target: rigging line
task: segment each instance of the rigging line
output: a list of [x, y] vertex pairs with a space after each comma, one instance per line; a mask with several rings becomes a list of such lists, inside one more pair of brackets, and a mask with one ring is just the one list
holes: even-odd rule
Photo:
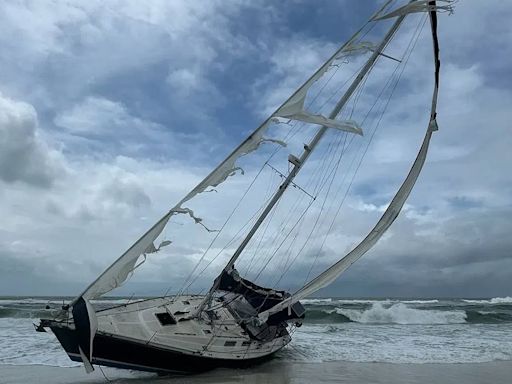
[[269, 197], [255, 213], [251, 217], [239, 230], [232, 238], [228, 243], [224, 245], [222, 249], [213, 257], [199, 273], [188, 285], [185, 289], [188, 289], [205, 271], [217, 258], [222, 252], [239, 238], [239, 234], [249, 225], [264, 208], [269, 201], [270, 201], [271, 197]]
[[333, 164], [332, 163], [336, 156], [336, 152], [339, 147], [340, 141], [341, 143], [341, 138], [345, 132], [343, 132], [342, 135], [335, 135], [333, 139], [329, 144], [327, 155], [323, 156], [323, 160], [319, 168], [320, 174], [314, 172], [311, 176], [312, 179], [316, 179], [316, 183], [314, 187], [313, 192], [315, 195], [319, 195], [322, 186], [325, 181], [328, 177], [329, 171], [329, 164]]
[[[291, 255], [291, 249], [293, 245], [292, 241], [287, 251], [288, 254], [283, 266], [285, 270], [287, 266]], [[338, 138], [337, 149], [341, 143], [342, 137], [344, 141], [343, 148], [345, 145], [347, 135], [346, 132], [343, 132], [343, 135], [338, 135], [337, 140]], [[333, 179], [331, 181], [331, 185], [334, 178], [334, 176], [331, 170], [331, 174], [327, 175], [325, 181], [320, 188], [318, 192], [318, 196], [325, 185], [330, 176], [332, 175]], [[317, 223], [320, 216], [323, 210], [323, 208], [325, 204], [325, 199], [327, 198], [328, 192], [321, 207], [321, 209], [317, 216], [316, 222], [314, 223]], [[336, 163], [336, 169], [340, 162], [343, 151], [342, 149], [340, 157]], [[281, 281], [282, 277], [281, 275], [277, 280], [276, 285]], [[302, 225], [302, 222], [301, 225], [294, 238], [296, 239], [299, 233], [299, 231]]]
[[[272, 194], [272, 192], [274, 185], [278, 185], [279, 181], [280, 183], [280, 178], [277, 183], [273, 182], [276, 177], [275, 173], [271, 172], [270, 173], [270, 182], [268, 186], [267, 192], [265, 196], [267, 197], [267, 203], [270, 199]], [[255, 241], [259, 241], [258, 243], [258, 247], [254, 248], [253, 246], [252, 248], [253, 252], [253, 255], [251, 259], [255, 257], [260, 244], [264, 236], [260, 231], [257, 236], [256, 238], [255, 236]], [[247, 268], [251, 267], [250, 266], [250, 265], [246, 267]]]
[[195, 272], [200, 264], [204, 259], [207, 253], [220, 235], [220, 234], [234, 214], [237, 210], [243, 200], [263, 170], [264, 164], [258, 172], [251, 182], [249, 186], [244, 193], [235, 206], [232, 211], [227, 218], [221, 228], [216, 234], [199, 260], [187, 277], [182, 287], [178, 292], [176, 296], [178, 296], [183, 293], [183, 288], [188, 282]]
[[197, 276], [192, 279], [192, 281], [183, 289], [188, 289], [205, 271], [220, 254], [228, 247], [238, 239], [240, 234], [256, 217], [264, 208], [271, 198], [271, 195], [263, 203], [260, 207], [246, 222], [231, 239], [228, 243], [225, 244], [212, 260], [209, 261], [205, 267], [201, 270]]
[[304, 249], [306, 244], [307, 244], [318, 225], [321, 216], [324, 209], [325, 204], [334, 180], [335, 176], [337, 173], [340, 164], [347, 147], [345, 146], [347, 137], [346, 134], [344, 138], [343, 148], [340, 154], [340, 156], [336, 165], [336, 170], [332, 176], [331, 182], [329, 186], [328, 191], [318, 214], [312, 229], [311, 229], [306, 240], [303, 244], [301, 248], [291, 263], [286, 265], [276, 284], [278, 284], [289, 270], [290, 268]]
[[[364, 87], [366, 84], [367, 79], [368, 81], [369, 76], [366, 76], [356, 94], [354, 99], [354, 103], [352, 107], [352, 112], [351, 110], [349, 119], [351, 119], [354, 112], [354, 110], [361, 95]], [[368, 31], [368, 33], [375, 27], [376, 23], [373, 23], [371, 27]], [[381, 54], [382, 56], [387, 57], [387, 56], [382, 53], [387, 46], [382, 49]], [[387, 6], [391, 7], [391, 5], [396, 2], [394, 1], [393, 1]], [[367, 32], [366, 34], [362, 37], [366, 36]], [[359, 41], [363, 40], [361, 38]], [[395, 60], [397, 59], [392, 59]]]
[[274, 217], [278, 207], [280, 204], [280, 202], [278, 202], [273, 210], [270, 214], [265, 225], [265, 228], [263, 232], [253, 257], [247, 269], [247, 273], [248, 275], [250, 271], [252, 267], [253, 265], [254, 267], [253, 260], [257, 260], [256, 255], [259, 250], [264, 239], [267, 231]]
[[[258, 245], [257, 246], [253, 252], [253, 255], [251, 259], [250, 263], [247, 268], [247, 274], [251, 268], [254, 261], [260, 249], [266, 234], [275, 215], [281, 205], [281, 201], [279, 201], [274, 208], [271, 213], [269, 218], [266, 221], [264, 230], [259, 237]], [[250, 243], [253, 244], [257, 240], [255, 239]]]
[[[305, 188], [309, 189], [313, 189], [313, 194], [317, 195], [319, 191], [319, 187], [322, 183], [328, 172], [328, 167], [326, 167], [326, 164], [331, 162], [334, 158], [336, 151], [333, 149], [339, 147], [340, 136], [335, 136], [335, 140], [330, 140], [328, 146], [326, 155], [323, 156], [321, 161], [312, 172], [308, 180], [305, 185]], [[291, 208], [291, 211], [294, 211], [302, 201], [302, 199], [298, 200], [293, 208]], [[316, 185], [313, 187], [313, 182], [316, 181]], [[283, 221], [285, 222], [288, 221], [288, 218]], [[344, 131], [343, 134], [347, 134]]]
[[[334, 177], [331, 169], [330, 173], [327, 167], [327, 174], [320, 187], [317, 193], [320, 194], [327, 182], [327, 181], [331, 176]], [[331, 144], [336, 143], [336, 146], [338, 149], [341, 143], [342, 139], [346, 139], [346, 132], [341, 135], [337, 136], [334, 142], [331, 142]], [[272, 255], [268, 261], [266, 265], [263, 266], [262, 270], [265, 269], [270, 261], [275, 255], [278, 250], [278, 248]], [[284, 233], [285, 228], [284, 224], [287, 220], [283, 222], [282, 229], [281, 233]], [[291, 230], [286, 236], [283, 242], [291, 235]], [[339, 165], [341, 158], [333, 164]], [[299, 226], [299, 230], [302, 227], [303, 221], [301, 221]], [[288, 248], [289, 250], [293, 245], [291, 242]], [[332, 152], [333, 157], [337, 150]], [[295, 238], [297, 237], [299, 232], [297, 231]], [[287, 259], [288, 261], [290, 256], [289, 254]], [[279, 277], [278, 282], [281, 281]], [[320, 185], [317, 183], [317, 187]], [[292, 209], [295, 210], [295, 207]], [[302, 218], [298, 219], [302, 220]]]
[[[296, 210], [304, 198], [304, 195], [301, 194], [297, 199], [292, 207], [289, 211], [285, 218], [282, 220], [280, 225], [278, 225], [278, 228], [283, 228], [282, 230], [275, 233], [273, 239], [269, 243], [273, 244], [277, 242], [278, 241], [278, 237], [283, 233], [284, 229], [284, 224], [289, 221], [290, 221], [292, 215]], [[268, 249], [263, 257], [259, 259], [264, 260], [267, 258], [271, 251], [272, 250]], [[259, 245], [260, 245], [262, 240], [264, 237], [263, 235], [260, 239], [260, 241]], [[269, 223], [268, 221], [266, 230], [267, 229], [270, 222]], [[274, 212], [274, 215], [276, 211], [277, 213], [277, 208]], [[307, 189], [310, 186], [306, 186]], [[258, 251], [260, 247], [258, 245]], [[256, 253], [255, 251], [254, 254]], [[252, 259], [251, 262], [252, 264]]]
[[[306, 241], [304, 244], [304, 246], [310, 241], [311, 236], [318, 227], [319, 219], [320, 221], [320, 216], [322, 212], [327, 199], [327, 194], [322, 207], [322, 209], [315, 222], [315, 224]], [[336, 197], [344, 184], [347, 174], [346, 172], [334, 196], [335, 201]], [[316, 261], [321, 251], [322, 246], [317, 253], [310, 269], [308, 273], [308, 277], [310, 274], [312, 269], [316, 263]], [[349, 165], [349, 170], [351, 169], [355, 159], [357, 158], [357, 155], [353, 157], [350, 167]], [[348, 148], [353, 141], [354, 137], [352, 137], [347, 148], [344, 148], [344, 151], [348, 150]], [[390, 82], [390, 79], [383, 88], [384, 91], [387, 87]], [[322, 225], [325, 220], [327, 220], [327, 216], [323, 216]], [[328, 212], [330, 210], [334, 202], [331, 202]], [[377, 102], [381, 96], [379, 95], [376, 100]], [[359, 147], [360, 149], [362, 146], [362, 142]], [[366, 76], [365, 81], [368, 80]], [[332, 181], [335, 179], [332, 179], [331, 184], [332, 186]], [[286, 271], [290, 270], [288, 268]], [[329, 191], [330, 193], [330, 186]], [[323, 247], [323, 242], [322, 245]]]
[[302, 219], [311, 206], [315, 200], [311, 200], [310, 202], [302, 213], [299, 218], [294, 224], [283, 240], [281, 242], [274, 252], [272, 254], [270, 258], [259, 273], [257, 274], [256, 279], [260, 276], [264, 269], [276, 254], [284, 243], [291, 233]]
[[[385, 90], [391, 84], [392, 80], [396, 73], [400, 64], [397, 64], [392, 74], [381, 91], [367, 114], [363, 120], [363, 124], [366, 120], [366, 119], [371, 111], [375, 106]], [[288, 268], [284, 270], [283, 277], [289, 270], [289, 269], [293, 263], [303, 251], [306, 245], [309, 241], [314, 230], [315, 230], [315, 226], [309, 234], [308, 237], [301, 248], [298, 253], [293, 260], [292, 264], [290, 264]], [[346, 178], [347, 174], [345, 174], [342, 182], [335, 195], [337, 196], [343, 185]], [[351, 163], [349, 167], [350, 170], [357, 156], [354, 156]], [[354, 136], [352, 136], [347, 149], [354, 140]], [[341, 204], [342, 205], [348, 193], [348, 189], [344, 197]], [[409, 48], [411, 43], [410, 42], [406, 50], [406, 52]], [[360, 148], [363, 147], [361, 143]], [[319, 251], [316, 257], [318, 257]], [[352, 181], [355, 176], [354, 174]]]
[[[318, 177], [318, 172], [324, 173], [324, 169], [329, 168], [325, 166], [333, 158], [336, 153], [334, 149], [336, 145], [336, 140], [339, 140], [336, 136], [335, 140], [331, 140], [328, 145], [327, 154], [323, 157], [322, 161], [313, 172], [305, 188], [311, 189], [312, 184], [316, 179], [316, 184], [313, 188], [313, 194], [315, 195], [315, 199], [318, 192], [317, 187], [322, 180], [324, 176]], [[295, 204], [291, 207], [287, 217], [283, 220], [283, 224], [290, 220], [292, 215], [296, 210], [303, 200], [302, 198], [296, 200]]]
[[[204, 258], [204, 254], [202, 258], [203, 260]], [[202, 261], [201, 259], [200, 262]], [[195, 270], [197, 267], [196, 265], [196, 267]], [[367, 22], [367, 24], [368, 24], [368, 23]], [[187, 281], [188, 281], [188, 280], [187, 279]]]
[[349, 119], [352, 119], [353, 114], [358, 103], [360, 97], [363, 92], [363, 91], [368, 80], [370, 71], [368, 74], [359, 86], [354, 99], [353, 102], [352, 108], [349, 117]]
[[[323, 156], [323, 161], [317, 166], [316, 170], [312, 172], [310, 179], [308, 183], [308, 189], [312, 188], [309, 185], [312, 185], [314, 180], [316, 179], [316, 185], [313, 187], [315, 195], [318, 197], [320, 192], [322, 188], [323, 182], [322, 182], [328, 173], [329, 167], [324, 166], [328, 163], [331, 163], [331, 157], [337, 152], [333, 151], [334, 146], [338, 147], [339, 145], [340, 135], [334, 139], [336, 140], [330, 142], [327, 156]], [[316, 177], [321, 169], [322, 177]], [[301, 200], [297, 203], [297, 207], [299, 202], [301, 203], [303, 201]], [[295, 210], [294, 206], [291, 210]], [[302, 228], [302, 222], [300, 226]], [[338, 141], [338, 143], [335, 142]]]
[[[239, 206], [246, 195], [254, 183], [261, 172], [261, 168], [253, 181], [252, 181], [250, 185], [229, 216], [210, 244], [207, 249], [185, 281], [186, 285], [193, 274], [194, 274], [197, 269], [198, 265], [203, 261], [206, 254], [218, 237]], [[274, 156], [274, 155], [278, 153], [282, 146], [278, 146], [268, 158], [265, 164], [269, 162]], [[291, 135], [294, 128], [298, 125], [295, 123], [290, 129], [285, 137], [285, 140]], [[327, 85], [337, 71], [337, 69], [327, 81], [326, 84]], [[178, 294], [181, 294], [183, 288], [181, 288]], [[299, 131], [297, 130], [292, 136], [293, 136]], [[319, 91], [316, 97], [321, 93]]]
[[[328, 180], [331, 177], [333, 168], [325, 167], [325, 172], [321, 179], [317, 184], [315, 190], [315, 194], [320, 194]], [[335, 141], [336, 149], [332, 154], [332, 158], [329, 160], [329, 164], [333, 164], [332, 163], [336, 164], [336, 162], [334, 162], [336, 158], [336, 153], [340, 153], [339, 152], [340, 145], [343, 140], [346, 140], [347, 134], [346, 132], [342, 132], [342, 134], [338, 134]]]
[[[330, 226], [326, 234], [330, 233], [336, 219], [340, 211], [344, 201], [347, 196], [352, 184], [365, 156], [373, 138], [379, 127], [385, 112], [386, 111], [391, 99], [403, 73], [411, 55], [415, 47], [427, 19], [425, 15], [423, 22], [418, 24], [418, 28], [421, 25], [421, 27], [415, 38], [414, 38], [410, 40], [415, 42], [407, 53], [407, 49], [410, 47], [410, 43], [404, 54], [404, 58], [408, 54], [406, 59], [403, 64], [402, 68], [397, 77], [390, 94], [381, 113], [379, 118], [365, 149], [362, 155], [345, 194], [345, 195], [334, 216]], [[314, 263], [315, 263], [322, 249], [325, 244], [327, 237], [326, 235], [318, 252], [315, 258]], [[314, 265], [313, 264], [306, 278], [305, 282], [306, 284], [312, 271]], [[400, 65], [398, 63], [396, 70]], [[391, 75], [395, 77], [395, 74]], [[416, 31], [418, 31], [417, 27]]]
[[375, 101], [372, 106], [363, 119], [361, 124], [363, 124], [369, 116], [373, 109], [376, 105], [379, 99], [387, 88], [391, 83], [399, 68], [401, 64], [404, 65], [401, 67], [405, 69], [405, 64], [407, 64], [408, 58], [406, 58], [406, 55], [411, 55], [414, 47], [412, 44], [418, 39], [423, 29], [425, 23], [427, 19], [426, 15], [422, 25], [420, 20], [412, 37], [407, 46], [401, 59], [402, 63], [396, 65], [394, 70], [384, 88], [380, 92], [378, 97]]
[[107, 383], [111, 383], [112, 382], [106, 375], [103, 370], [101, 365], [97, 365], [101, 372], [103, 376]]
[[[297, 184], [296, 183], [292, 181], [290, 184], [296, 188], [300, 190], [313, 199], [315, 199], [315, 196], [312, 195], [305, 190]], [[269, 164], [266, 165], [268, 166], [273, 170], [282, 178], [286, 178], [286, 176], [277, 169], [271, 165]]]
[[237, 239], [237, 237], [241, 232], [250, 222], [263, 208], [268, 201], [268, 199], [263, 205], [253, 216], [234, 236], [232, 240], [221, 249], [221, 250], [206, 266], [194, 279], [188, 286], [187, 288], [191, 286], [197, 279], [211, 264], [222, 252], [224, 250], [230, 245]]
[[188, 287], [190, 287], [193, 282], [195, 282], [200, 275], [214, 262], [223, 251], [237, 240], [241, 237], [240, 236], [241, 232], [245, 229], [250, 222], [255, 219], [257, 215], [261, 212], [268, 203], [272, 197], [272, 195], [255, 213], [246, 223], [233, 237], [216, 255], [214, 258], [212, 258], [196, 277], [193, 281], [192, 283], [190, 283]]
[[[327, 235], [331, 230], [335, 220], [338, 215], [342, 205], [346, 198], [359, 168], [376, 131], [391, 99], [391, 97], [398, 83], [408, 61], [425, 23], [426, 16], [423, 24], [419, 23], [404, 53], [402, 60], [408, 55], [405, 61], [401, 71], [395, 83], [390, 95], [377, 123], [364, 152], [354, 173], [352, 179], [333, 219], [327, 233], [324, 237], [322, 244], [316, 255], [311, 267], [305, 280], [305, 284], [307, 282], [322, 249], [327, 239]], [[364, 120], [368, 117], [369, 112], [373, 109], [379, 99], [381, 94], [390, 86], [396, 76], [400, 64], [398, 64], [392, 74], [376, 101], [368, 113]], [[417, 33], [420, 25], [421, 25], [421, 29], [417, 35]], [[411, 44], [414, 40], [414, 44], [411, 49]]]
[[[297, 238], [305, 222], [305, 220], [303, 220], [299, 225], [292, 240], [289, 243], [288, 247], [285, 252], [286, 256], [286, 259], [283, 258], [283, 262], [279, 267], [277, 271], [285, 269], [288, 264], [290, 260], [292, 253], [293, 246], [297, 243], [296, 242]], [[278, 279], [273, 286], [277, 287], [280, 281], [279, 277]]]
[[[284, 234], [286, 228], [285, 225], [288, 221], [291, 221], [291, 217], [296, 211], [300, 203], [304, 199], [304, 195], [302, 193], [296, 200], [292, 208], [291, 207], [283, 220], [280, 223], [277, 227], [280, 230], [275, 231], [272, 239], [267, 243], [272, 244], [278, 243], [279, 238]], [[265, 251], [263, 256], [259, 258], [264, 265], [264, 261], [268, 258], [272, 251], [272, 248], [268, 247]], [[273, 213], [277, 212], [277, 208]]]
[[[263, 233], [260, 231], [257, 238], [255, 238], [255, 241], [258, 241], [257, 246], [258, 247], [252, 247], [253, 249], [253, 255], [248, 265], [245, 270], [244, 275], [247, 275], [250, 269], [251, 265], [255, 258], [260, 246], [266, 232], [266, 227], [268, 226], [268, 222], [266, 225]], [[275, 175], [274, 173], [271, 173], [271, 181], [272, 181]], [[274, 184], [269, 184], [269, 192], [271, 188], [271, 186]], [[270, 200], [270, 195], [269, 198]]]

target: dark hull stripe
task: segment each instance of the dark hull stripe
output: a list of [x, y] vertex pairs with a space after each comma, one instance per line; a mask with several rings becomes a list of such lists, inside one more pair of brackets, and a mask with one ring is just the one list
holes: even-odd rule
[[[107, 359], [99, 358], [93, 358], [92, 364], [105, 366], [124, 369], [137, 370], [142, 371], [153, 372], [157, 373], [160, 372], [164, 372], [178, 374], [185, 374], [190, 373], [189, 371], [177, 370], [172, 370], [160, 368], [151, 367], [138, 364], [134, 364]], [[73, 361], [78, 362], [83, 362], [81, 356], [78, 354], [68, 353], [68, 357]]]
[[[187, 354], [155, 347], [145, 344], [130, 341], [101, 334], [97, 334], [94, 339], [93, 356], [93, 364], [155, 372], [189, 373], [194, 372], [202, 372], [220, 367], [234, 367], [238, 368], [252, 366], [268, 360], [272, 358], [272, 354], [256, 358], [239, 360], [211, 358], [198, 355]], [[58, 327], [50, 327], [72, 361], [81, 361], [78, 349], [78, 339], [75, 330]]]

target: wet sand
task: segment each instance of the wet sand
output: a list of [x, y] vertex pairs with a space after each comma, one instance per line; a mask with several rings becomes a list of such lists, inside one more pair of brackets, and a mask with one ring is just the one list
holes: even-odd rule
[[[105, 368], [103, 370], [108, 379], [119, 384], [124, 383], [128, 384], [151, 383], [159, 384], [170, 383], [190, 384], [195, 383], [241, 383], [248, 384], [281, 383], [377, 383], [409, 384], [454, 383], [460, 384], [510, 383], [512, 376], [512, 361], [463, 364], [405, 364], [337, 362], [311, 363], [285, 362], [276, 360], [251, 369], [220, 369], [198, 375], [182, 376], [159, 376], [153, 374]], [[82, 367], [66, 368], [43, 366], [20, 366], [0, 365], [0, 384], [28, 384], [32, 383], [53, 384], [103, 383], [107, 382], [99, 369], [88, 376]]]

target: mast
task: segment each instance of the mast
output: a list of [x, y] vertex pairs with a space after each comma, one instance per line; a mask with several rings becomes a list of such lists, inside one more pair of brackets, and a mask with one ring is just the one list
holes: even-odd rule
[[[304, 144], [304, 150], [297, 162], [294, 162], [293, 167], [289, 174], [280, 186], [267, 206], [251, 229], [232, 256], [224, 268], [221, 274], [225, 271], [229, 271], [250, 241], [268, 215], [283, 195], [286, 190], [302, 168], [302, 167], [327, 131], [328, 127], [322, 126], [318, 131], [309, 144]], [[338, 102], [332, 111], [329, 115], [329, 119], [335, 119], [359, 85], [363, 79], [373, 66], [379, 56], [403, 21], [406, 15], [401, 15], [391, 27], [380, 44], [374, 51], [348, 89]], [[197, 313], [201, 312], [205, 305], [210, 299], [214, 291], [218, 288], [220, 281], [220, 274], [215, 281], [212, 287], [199, 307]]]

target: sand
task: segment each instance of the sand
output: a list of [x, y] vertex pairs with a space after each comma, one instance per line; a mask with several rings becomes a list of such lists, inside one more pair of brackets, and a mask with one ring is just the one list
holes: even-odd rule
[[[227, 383], [232, 384], [237, 383], [252, 384], [275, 383], [374, 383], [412, 384], [416, 383], [429, 384], [433, 383], [482, 384], [486, 383], [506, 384], [512, 382], [512, 361], [463, 364], [404, 364], [370, 363], [329, 362], [321, 363], [292, 363], [275, 360], [250, 369], [219, 369], [204, 374], [185, 376], [158, 376], [154, 374], [122, 370], [103, 368], [105, 375], [112, 381], [119, 384], [124, 383], [128, 384], [149, 383], [161, 384], [166, 383]], [[99, 369], [88, 376], [81, 367], [67, 368], [44, 366], [20, 366], [0, 365], [0, 384], [28, 384], [32, 383], [51, 384], [104, 383], [107, 382]]]

